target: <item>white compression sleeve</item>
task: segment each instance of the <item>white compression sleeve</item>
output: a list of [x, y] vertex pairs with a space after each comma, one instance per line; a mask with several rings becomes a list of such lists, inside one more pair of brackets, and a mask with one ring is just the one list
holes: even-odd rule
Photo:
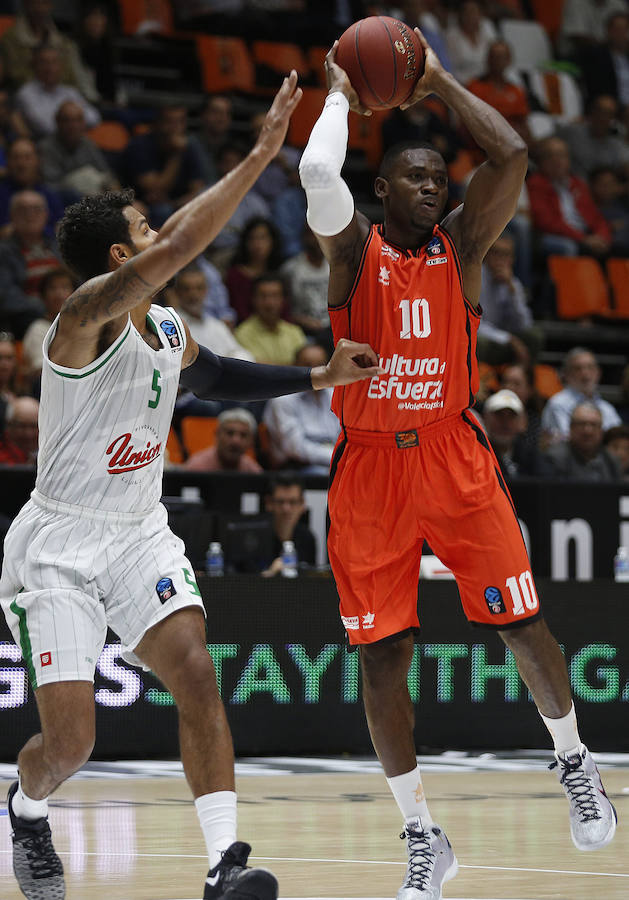
[[308, 205], [307, 221], [314, 232], [323, 236], [333, 236], [344, 230], [354, 217], [354, 201], [347, 185], [340, 176], [347, 148], [348, 134], [347, 116], [349, 109], [348, 99], [341, 92], [335, 92], [327, 96], [322, 113], [314, 126], [299, 165], [301, 183], [306, 193]]

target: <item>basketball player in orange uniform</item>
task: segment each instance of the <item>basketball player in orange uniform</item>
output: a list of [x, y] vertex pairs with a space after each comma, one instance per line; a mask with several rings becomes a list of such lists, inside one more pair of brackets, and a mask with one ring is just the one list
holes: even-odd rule
[[499, 113], [462, 87], [442, 66], [419, 32], [425, 51], [425, 70], [408, 105], [433, 92], [457, 114], [488, 157], [470, 181], [464, 203], [442, 219], [448, 197], [447, 167], [439, 153], [424, 145], [400, 145], [386, 152], [374, 187], [384, 209], [384, 225], [374, 226], [354, 208], [353, 198], [340, 174], [346, 151], [348, 109], [365, 114], [345, 72], [335, 62], [336, 44], [326, 58], [329, 94], [300, 163], [300, 176], [308, 197], [308, 220], [330, 264], [329, 305], [335, 340], [345, 337], [374, 346], [384, 373], [362, 383], [335, 389], [333, 407], [343, 427], [331, 464], [329, 555], [339, 591], [341, 616], [351, 645], [360, 647], [366, 715], [373, 743], [404, 819], [409, 863], [397, 900], [439, 900], [443, 883], [455, 875], [459, 866], [445, 833], [433, 822], [424, 796], [413, 737], [414, 713], [406, 681], [418, 627], [417, 592], [421, 549], [424, 538], [455, 575], [465, 613], [472, 624], [496, 629], [512, 652], [555, 744], [556, 767], [570, 804], [571, 833], [576, 846], [586, 851], [604, 846], [612, 839], [617, 820], [590, 755], [580, 740], [564, 657], [542, 618], [529, 560], [510, 496], [483, 429], [469, 410], [478, 387], [476, 351], [482, 259], [513, 215], [527, 169], [527, 146]]

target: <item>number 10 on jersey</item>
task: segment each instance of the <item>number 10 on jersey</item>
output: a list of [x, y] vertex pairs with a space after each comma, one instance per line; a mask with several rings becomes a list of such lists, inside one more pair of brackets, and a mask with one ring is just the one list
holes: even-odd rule
[[399, 308], [401, 312], [402, 324], [400, 335], [400, 339], [423, 338], [427, 338], [431, 332], [431, 326], [428, 300], [424, 298], [411, 300], [405, 299], [400, 301]]

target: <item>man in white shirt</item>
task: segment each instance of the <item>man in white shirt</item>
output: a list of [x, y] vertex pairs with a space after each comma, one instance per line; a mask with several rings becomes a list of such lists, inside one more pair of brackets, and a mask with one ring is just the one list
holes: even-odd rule
[[204, 303], [207, 291], [207, 283], [204, 273], [198, 265], [192, 264], [180, 272], [175, 283], [176, 304], [182, 317], [188, 325], [193, 338], [219, 355], [250, 361], [254, 361], [254, 357], [237, 340], [224, 322], [204, 312]]
[[[319, 474], [328, 475], [331, 457], [340, 429], [338, 419], [330, 409], [332, 390], [309, 391], [267, 401], [263, 419], [268, 429], [271, 458], [275, 466], [291, 465], [300, 469], [301, 474]], [[295, 358], [295, 365], [312, 367], [327, 364], [328, 356], [324, 348], [314, 343], [300, 349]]]

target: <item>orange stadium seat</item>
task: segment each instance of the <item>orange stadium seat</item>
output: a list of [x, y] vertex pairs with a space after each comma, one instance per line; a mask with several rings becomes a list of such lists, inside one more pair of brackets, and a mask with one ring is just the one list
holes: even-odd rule
[[545, 28], [553, 42], [557, 39], [562, 21], [564, 0], [532, 0], [532, 4], [535, 20]]
[[608, 286], [601, 267], [597, 261], [588, 257], [549, 256], [548, 261], [548, 269], [555, 286], [557, 313], [560, 319], [577, 319], [592, 315], [608, 316], [610, 312]]
[[327, 84], [324, 66], [324, 62], [329, 48], [316, 46], [310, 48], [307, 52], [307, 56], [311, 71], [316, 77], [319, 84], [327, 90]]
[[252, 46], [253, 57], [255, 64], [265, 66], [279, 74], [282, 78], [289, 73], [294, 68], [299, 76], [304, 77], [310, 73], [310, 65], [303, 52], [297, 45], [289, 43], [283, 43], [268, 41], [255, 41]]
[[168, 459], [171, 464], [176, 465], [183, 463], [184, 459], [184, 455], [181, 443], [174, 429], [171, 427], [166, 445], [166, 450], [168, 455]]
[[612, 289], [613, 305], [611, 312], [612, 317], [624, 319], [629, 319], [629, 260], [612, 258], [607, 261], [607, 274]]
[[134, 35], [140, 33], [157, 33], [163, 35], [172, 35], [174, 30], [173, 12], [170, 0], [118, 0], [122, 29], [123, 33], [127, 35]]
[[298, 147], [306, 147], [312, 128], [320, 115], [327, 95], [327, 90], [320, 88], [312, 88], [304, 87], [302, 98], [291, 116], [288, 132], [288, 142], [292, 145]]
[[374, 110], [371, 117], [361, 116], [353, 114], [349, 115], [349, 133], [348, 148], [353, 149], [358, 149], [364, 152], [368, 163], [371, 169], [377, 170], [383, 154], [382, 124], [389, 114], [390, 110], [378, 111]]
[[235, 90], [246, 92], [254, 92], [255, 88], [254, 66], [246, 44], [242, 39], [230, 37], [215, 37], [207, 35], [197, 35], [196, 40], [197, 54], [201, 65], [203, 89], [211, 93]]
[[215, 438], [218, 422], [215, 417], [207, 417], [187, 416], [182, 419], [181, 426], [181, 433], [184, 446], [186, 453], [190, 456], [199, 451], [215, 444]]
[[15, 21], [15, 16], [7, 15], [2, 15], [0, 18], [0, 37], [10, 28], [14, 25]]
[[108, 152], [119, 152], [125, 149], [129, 141], [130, 136], [128, 131], [125, 126], [118, 122], [114, 121], [103, 121], [88, 132], [88, 137], [101, 149]]
[[543, 398], [547, 399], [562, 390], [564, 386], [561, 381], [559, 375], [554, 367], [546, 364], [537, 364], [534, 369], [534, 373], [535, 389]]

